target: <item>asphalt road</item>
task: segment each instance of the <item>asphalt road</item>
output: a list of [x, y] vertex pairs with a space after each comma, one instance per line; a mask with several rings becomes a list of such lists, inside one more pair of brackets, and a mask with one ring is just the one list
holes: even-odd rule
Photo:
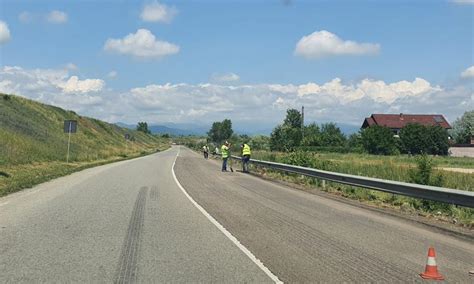
[[200, 155], [183, 148], [176, 163], [175, 172], [181, 184], [196, 201], [258, 258], [283, 282], [330, 282], [334, 283], [351, 282], [381, 282], [385, 283], [422, 281], [418, 274], [424, 271], [428, 247], [433, 245], [436, 250], [438, 268], [450, 283], [474, 283], [474, 276], [469, 276], [468, 272], [474, 268], [474, 242], [450, 236], [437, 230], [402, 219], [300, 191], [238, 172], [220, 172], [220, 165], [218, 161], [204, 160]]
[[195, 207], [183, 193], [173, 178], [172, 169], [178, 150], [173, 149], [147, 157], [86, 170], [0, 199], [0, 282], [115, 282], [122, 283], [141, 282], [178, 283], [201, 282], [248, 282], [271, 283], [271, 279]]
[[[461, 239], [400, 219], [306, 193], [240, 173], [221, 173], [218, 162], [205, 159], [187, 149], [176, 147], [167, 151], [146, 157], [85, 170], [0, 199], [0, 282], [167, 282], [268, 283], [279, 279], [285, 282], [411, 282], [420, 280], [418, 274], [424, 269], [428, 247], [433, 244], [436, 249], [438, 266], [449, 282], [473, 283], [468, 273], [474, 266], [474, 242]], [[178, 151], [179, 155], [172, 171]]]

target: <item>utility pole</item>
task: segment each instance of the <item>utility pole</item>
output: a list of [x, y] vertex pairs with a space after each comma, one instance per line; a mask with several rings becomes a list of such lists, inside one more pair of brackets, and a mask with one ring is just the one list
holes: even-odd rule
[[302, 135], [302, 139], [304, 139], [304, 106], [302, 106], [301, 115], [301, 127]]

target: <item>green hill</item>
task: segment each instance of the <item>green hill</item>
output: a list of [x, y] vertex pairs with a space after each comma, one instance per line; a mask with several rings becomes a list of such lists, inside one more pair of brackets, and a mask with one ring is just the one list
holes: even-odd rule
[[[95, 119], [81, 116], [74, 112], [12, 95], [0, 94], [0, 196], [34, 184], [84, 168], [117, 160], [134, 157], [166, 149], [170, 146], [168, 140], [140, 132], [127, 129]], [[68, 135], [63, 130], [64, 120], [77, 120], [78, 124], [77, 133], [71, 135], [70, 163], [66, 164], [67, 143]], [[127, 132], [131, 137], [131, 141], [127, 141], [124, 137]]]

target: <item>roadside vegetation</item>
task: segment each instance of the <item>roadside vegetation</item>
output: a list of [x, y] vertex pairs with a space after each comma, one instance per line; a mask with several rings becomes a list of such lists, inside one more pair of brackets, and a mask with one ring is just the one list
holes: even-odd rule
[[[198, 151], [206, 144], [219, 148], [223, 141], [228, 140], [233, 144], [232, 153], [236, 155], [240, 153], [239, 145], [245, 141], [252, 147], [252, 158], [289, 164], [342, 173], [399, 181], [437, 186], [470, 191], [474, 191], [474, 174], [443, 170], [443, 168], [453, 168], [474, 169], [474, 158], [447, 156], [449, 144], [447, 132], [439, 127], [428, 127], [412, 124], [402, 130], [398, 139], [387, 127], [370, 127], [363, 131], [346, 137], [334, 122], [318, 125], [314, 123], [304, 126], [304, 133], [301, 129], [301, 114], [296, 110], [290, 108], [284, 121], [274, 129], [270, 137], [239, 135], [232, 132], [232, 122], [227, 119], [222, 122], [215, 122], [208, 133], [208, 137], [201, 137], [197, 139], [188, 139], [184, 144]], [[413, 214], [428, 216], [469, 228], [474, 230], [474, 209], [402, 196], [329, 182], [294, 174], [290, 174], [254, 167], [253, 172], [268, 178], [299, 184], [309, 189], [317, 189], [380, 207], [389, 207]], [[466, 141], [466, 133], [470, 133], [472, 125], [464, 119], [469, 116], [472, 111], [467, 113], [454, 124], [457, 134], [453, 136], [460, 141]]]
[[[163, 150], [169, 147], [169, 139], [151, 135], [146, 132], [126, 129], [96, 119], [79, 116], [74, 112], [36, 102], [20, 97], [12, 95], [0, 94], [0, 196], [61, 176], [86, 168], [98, 165], [140, 156]], [[77, 133], [71, 134], [70, 155], [69, 159], [70, 163], [66, 163], [68, 134], [63, 131], [64, 120], [77, 120], [78, 126]], [[126, 134], [128, 139], [124, 139]]]

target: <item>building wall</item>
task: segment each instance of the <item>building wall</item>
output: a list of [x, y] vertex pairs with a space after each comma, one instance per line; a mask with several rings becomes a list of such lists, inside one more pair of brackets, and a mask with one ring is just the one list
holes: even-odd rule
[[474, 147], [450, 147], [449, 150], [450, 156], [457, 157], [469, 157], [474, 158]]

